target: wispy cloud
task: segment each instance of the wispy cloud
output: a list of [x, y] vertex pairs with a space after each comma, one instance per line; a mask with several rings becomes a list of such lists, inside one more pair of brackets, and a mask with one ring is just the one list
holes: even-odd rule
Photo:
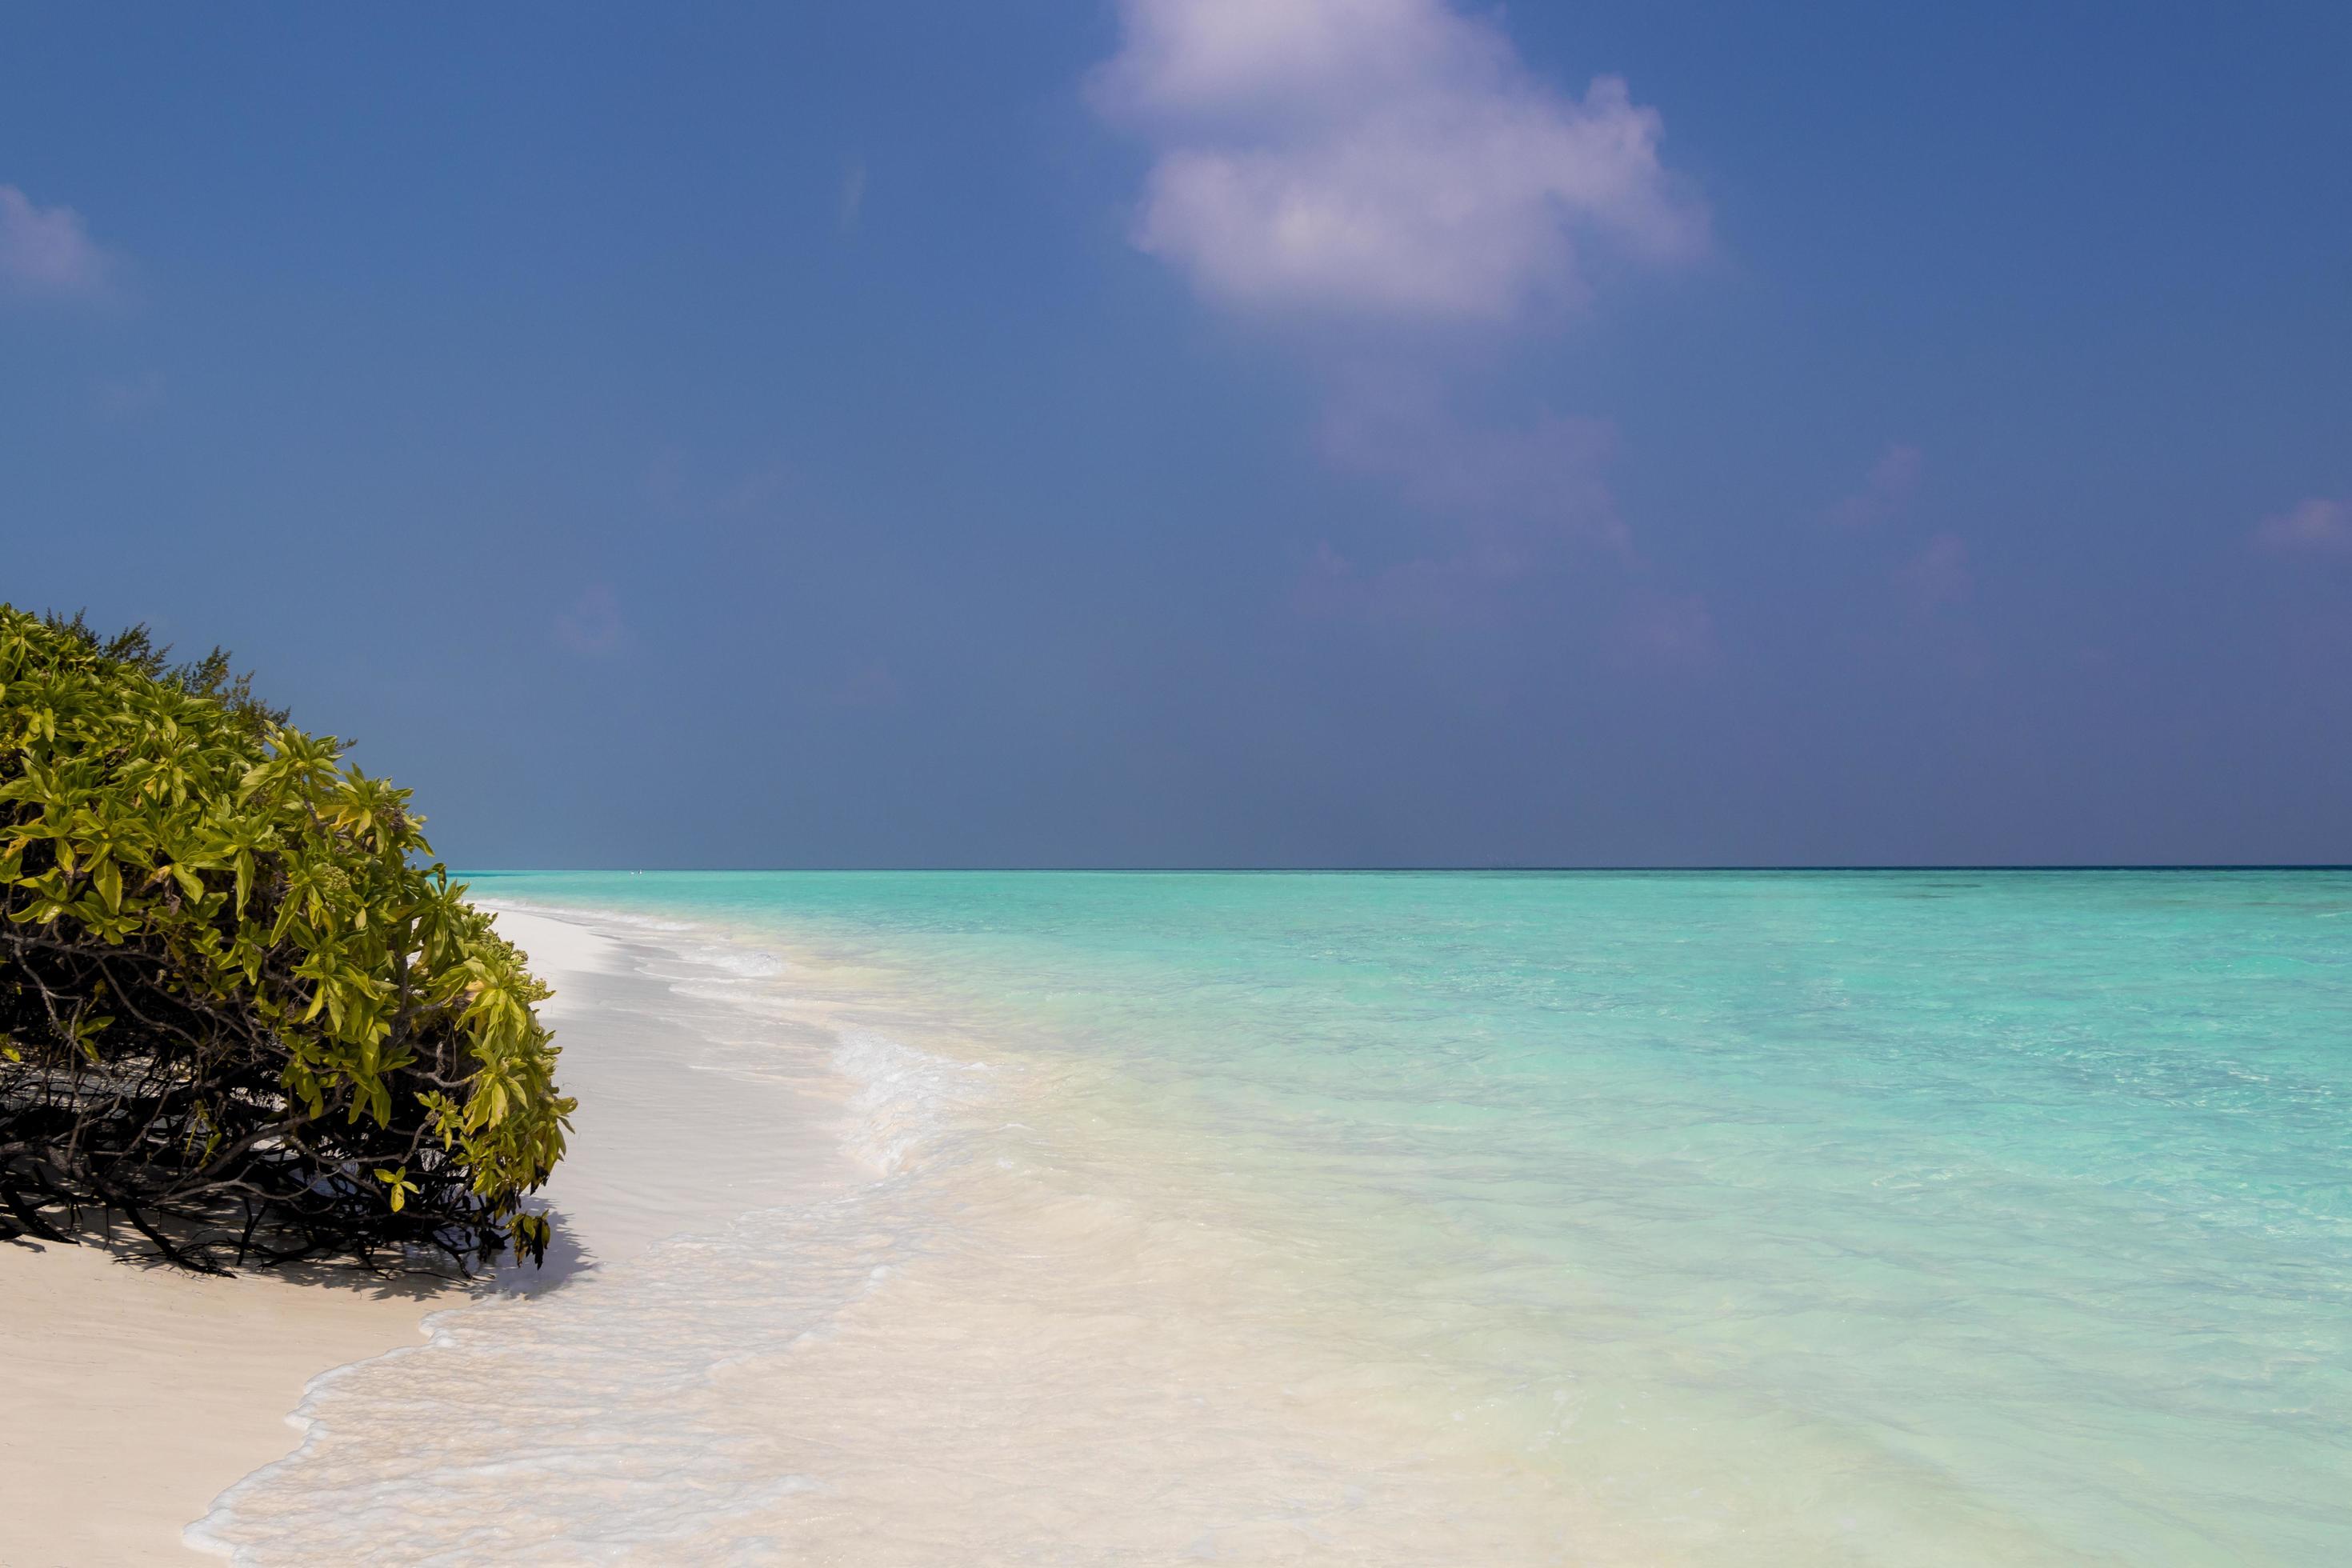
[[1601, 475], [1617, 443], [1613, 427], [1604, 421], [1544, 413], [1520, 426], [1490, 427], [1459, 419], [1429, 390], [1391, 383], [1375, 387], [1357, 384], [1336, 400], [1325, 418], [1318, 441], [1327, 459], [1342, 470], [1390, 479], [1410, 502], [1436, 513], [1475, 520], [1475, 525], [1520, 545], [1579, 539], [1622, 552], [1629, 536]]
[[1889, 446], [1874, 465], [1860, 489], [1836, 502], [1826, 513], [1829, 521], [1842, 527], [1860, 529], [1885, 521], [1905, 509], [1917, 485], [1923, 457], [1918, 447], [1899, 443]]
[[1712, 664], [1716, 651], [1715, 620], [1704, 598], [1696, 595], [1654, 594], [1637, 597], [1616, 626], [1616, 648], [1620, 661], [1641, 668], [1691, 670]]
[[1896, 571], [1896, 583], [1916, 607], [1924, 611], [1934, 611], [1961, 604], [1973, 594], [1974, 579], [1965, 542], [1951, 532], [1940, 532], [1930, 539], [1924, 548]]
[[1492, 617], [1496, 598], [1516, 576], [1502, 562], [1473, 552], [1416, 559], [1368, 570], [1327, 542], [1318, 544], [1297, 589], [1297, 608], [1309, 616], [1394, 626], [1441, 626], [1469, 625]]
[[1336, 470], [1389, 481], [1407, 502], [1429, 514], [1438, 531], [1430, 554], [1368, 572], [1328, 542], [1319, 546], [1301, 597], [1309, 609], [1384, 621], [1450, 622], [1477, 618], [1511, 585], [1560, 565], [1578, 546], [1629, 558], [1631, 540], [1602, 476], [1616, 434], [1607, 423], [1546, 413], [1522, 426], [1495, 428], [1461, 420], [1426, 387], [1389, 382], [1351, 386], [1336, 400], [1318, 434], [1321, 454]]
[[0, 184], [0, 290], [26, 298], [71, 299], [97, 297], [106, 293], [115, 265], [108, 252], [90, 239], [79, 213], [62, 205], [41, 207], [15, 184]]
[[2263, 521], [2253, 531], [2254, 542], [2267, 551], [2289, 554], [2352, 554], [2352, 503], [2329, 498], [2310, 498], [2284, 512]]
[[1594, 236], [1651, 258], [1685, 258], [1705, 247], [1706, 215], [1660, 162], [1661, 116], [1632, 101], [1624, 81], [1603, 76], [1577, 99], [1536, 79], [1496, 22], [1462, 14], [1437, 0], [1123, 0], [1124, 46], [1089, 83], [1097, 112], [1148, 140], [1156, 154], [1133, 231], [1138, 246], [1184, 271], [1205, 295], [1243, 305], [1415, 319], [1507, 321], [1539, 300], [1579, 297], [1584, 287], [1579, 247]]

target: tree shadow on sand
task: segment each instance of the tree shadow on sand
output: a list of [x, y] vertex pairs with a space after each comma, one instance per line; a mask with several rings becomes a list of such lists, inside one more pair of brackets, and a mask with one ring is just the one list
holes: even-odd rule
[[[370, 1268], [342, 1258], [251, 1264], [226, 1276], [270, 1279], [321, 1289], [351, 1292], [381, 1300], [410, 1300], [425, 1307], [446, 1297], [448, 1303], [496, 1294], [539, 1295], [562, 1287], [598, 1268], [599, 1260], [553, 1206], [540, 1207], [553, 1230], [542, 1262], [536, 1265], [508, 1251], [494, 1267], [466, 1275], [451, 1266], [446, 1256], [420, 1252], [399, 1265]], [[93, 1210], [90, 1222], [61, 1231], [63, 1242], [23, 1235], [0, 1237], [0, 1256], [11, 1248], [40, 1254], [63, 1245], [89, 1249], [123, 1267], [195, 1279], [207, 1278], [173, 1263], [134, 1229], [113, 1222], [116, 1216]]]

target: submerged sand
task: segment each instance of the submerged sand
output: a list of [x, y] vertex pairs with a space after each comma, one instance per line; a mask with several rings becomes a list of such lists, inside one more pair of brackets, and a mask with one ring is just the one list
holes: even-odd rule
[[[199, 1278], [160, 1265], [118, 1239], [118, 1245], [0, 1244], [0, 1566], [17, 1568], [203, 1560], [182, 1542], [182, 1532], [227, 1486], [292, 1451], [301, 1436], [288, 1418], [314, 1376], [421, 1341], [424, 1317], [467, 1299], [462, 1288], [420, 1279], [382, 1281], [347, 1270], [248, 1271], [234, 1279]], [[610, 963], [612, 944], [575, 926], [513, 912], [499, 917], [500, 931], [530, 952], [535, 971], [562, 990]]]

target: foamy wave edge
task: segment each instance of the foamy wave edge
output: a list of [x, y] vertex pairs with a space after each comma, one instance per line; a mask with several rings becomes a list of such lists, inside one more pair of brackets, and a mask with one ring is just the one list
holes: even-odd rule
[[[879, 1029], [835, 1027], [833, 1063], [853, 1088], [855, 1115], [837, 1130], [846, 1152], [877, 1174], [865, 1191], [877, 1190], [906, 1171], [913, 1156], [945, 1132], [951, 1106], [971, 1106], [991, 1094], [989, 1065], [961, 1062], [909, 1047]], [[577, 926], [594, 934], [656, 950], [689, 965], [720, 971], [716, 976], [647, 975], [667, 985], [736, 1005], [758, 1018], [750, 986], [782, 976], [791, 965], [766, 951], [746, 952], [746, 941], [716, 926], [618, 910], [507, 899], [476, 900], [487, 910], [510, 910]], [[257, 1562], [235, 1539], [242, 1502], [284, 1472], [299, 1468], [331, 1434], [321, 1407], [337, 1385], [364, 1369], [415, 1354], [450, 1349], [457, 1342], [450, 1324], [517, 1294], [500, 1289], [482, 1299], [431, 1312], [418, 1321], [422, 1341], [330, 1369], [310, 1379], [286, 1421], [302, 1435], [295, 1447], [283, 1457], [246, 1475], [215, 1498], [204, 1515], [183, 1528], [182, 1543], [202, 1554], [232, 1562]], [[709, 1244], [764, 1219], [811, 1217], [835, 1203], [810, 1206], [746, 1210], [716, 1232], [679, 1234], [650, 1248], [647, 1262], [674, 1247]], [[806, 1478], [777, 1477], [775, 1494], [806, 1489]], [[764, 1496], [744, 1501], [746, 1510], [773, 1499]]]

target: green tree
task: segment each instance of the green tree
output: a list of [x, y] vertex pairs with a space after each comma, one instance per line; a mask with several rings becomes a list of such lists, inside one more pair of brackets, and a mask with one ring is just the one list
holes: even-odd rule
[[343, 1256], [383, 1268], [427, 1248], [472, 1268], [508, 1247], [538, 1260], [550, 1239], [547, 1221], [521, 1205], [562, 1156], [572, 1102], [552, 1082], [558, 1051], [533, 1010], [549, 994], [431, 856], [406, 792], [345, 764], [333, 737], [307, 735], [257, 700], [221, 652], [174, 666], [140, 627], [116, 637], [0, 605], [0, 1233], [66, 1239], [93, 1208], [121, 1215], [173, 1263], [214, 1272], [232, 1261]]

